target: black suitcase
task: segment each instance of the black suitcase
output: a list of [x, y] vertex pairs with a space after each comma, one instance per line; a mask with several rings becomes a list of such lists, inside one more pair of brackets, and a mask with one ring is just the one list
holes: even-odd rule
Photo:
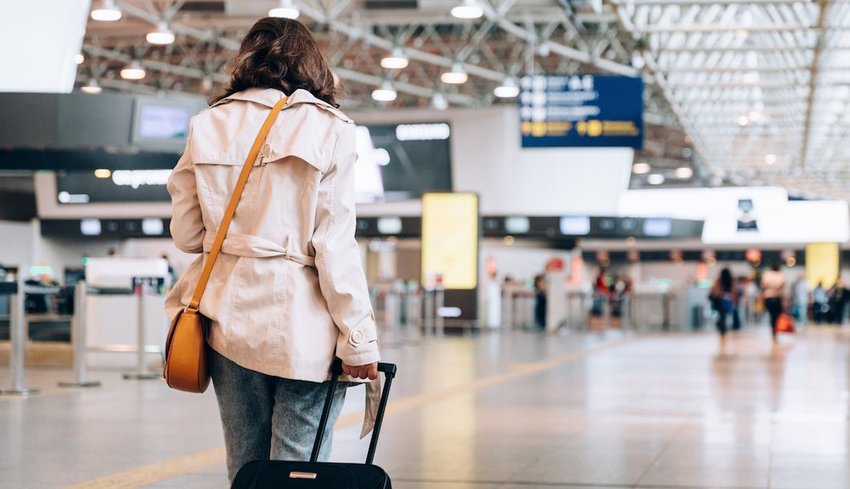
[[312, 454], [309, 462], [271, 461], [251, 461], [239, 470], [233, 482], [232, 489], [391, 489], [392, 485], [389, 477], [385, 471], [372, 463], [375, 453], [392, 382], [398, 368], [393, 364], [379, 363], [378, 369], [385, 374], [385, 381], [365, 464], [347, 463], [317, 462], [319, 452], [328, 420], [338, 375], [341, 374], [341, 365], [337, 360], [332, 369], [332, 376]]

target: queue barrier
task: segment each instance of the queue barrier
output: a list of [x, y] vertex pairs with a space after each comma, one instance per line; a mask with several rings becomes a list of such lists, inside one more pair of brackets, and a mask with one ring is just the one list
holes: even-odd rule
[[0, 390], [0, 395], [17, 395], [24, 396], [39, 393], [38, 389], [27, 388], [24, 382], [25, 370], [25, 348], [26, 332], [25, 301], [24, 282], [20, 274], [16, 282], [6, 282], [0, 283], [0, 295], [10, 296], [10, 353], [9, 358], [11, 381], [9, 388]]
[[144, 305], [144, 298], [147, 292], [151, 290], [161, 290], [165, 280], [160, 277], [134, 277], [132, 281], [133, 292], [137, 299], [137, 342], [135, 350], [137, 356], [136, 369], [135, 373], [128, 373], [123, 375], [124, 380], [158, 380], [162, 378], [162, 372], [151, 372], [148, 368], [145, 355], [153, 350], [153, 353], [165, 353], [157, 347], [151, 348], [146, 343], [146, 331]]
[[424, 291], [424, 322], [423, 327], [425, 337], [443, 337], [445, 334], [445, 317], [442, 312], [445, 304], [445, 288], [439, 287], [427, 287]]
[[441, 287], [428, 287], [424, 288], [385, 284], [370, 287], [370, 298], [375, 310], [375, 317], [377, 325], [399, 341], [405, 343], [431, 337], [441, 337], [445, 335], [446, 321], [448, 310], [445, 306], [445, 289]]
[[[137, 359], [135, 372], [123, 375], [125, 379], [161, 379], [161, 372], [153, 372], [149, 370], [145, 361], [145, 355], [150, 353], [162, 355], [163, 351], [159, 345], [145, 345], [145, 313], [143, 305], [144, 295], [154, 289], [159, 290], [163, 284], [162, 278], [133, 278], [133, 294], [138, 298], [138, 328], [136, 345], [112, 345], [88, 346], [86, 333], [87, 297], [92, 292], [97, 293], [98, 289], [89, 288], [85, 281], [78, 282], [74, 287], [74, 311], [70, 317], [71, 327], [71, 341], [73, 364], [72, 379], [58, 382], [58, 387], [69, 388], [87, 388], [100, 386], [102, 382], [88, 379], [86, 356], [88, 352], [121, 353], [137, 353]], [[11, 377], [9, 388], [0, 389], [1, 395], [30, 395], [40, 392], [36, 389], [27, 387], [24, 382], [25, 368], [25, 355], [28, 323], [40, 320], [55, 320], [66, 316], [38, 314], [26, 315], [25, 302], [26, 289], [22, 279], [17, 282], [0, 282], [0, 296], [10, 296], [10, 354], [9, 358]]]
[[535, 327], [534, 310], [535, 292], [522, 287], [505, 287], [502, 291], [502, 317], [507, 320], [507, 324], [514, 328], [525, 329]]
[[634, 307], [633, 314], [633, 323], [637, 329], [648, 331], [656, 330], [669, 331], [673, 330], [674, 320], [674, 311], [678, 298], [676, 294], [668, 291], [669, 292], [639, 292], [633, 294]]
[[87, 374], [86, 353], [86, 306], [87, 286], [85, 281], [80, 281], [75, 285], [74, 294], [74, 312], [71, 323], [71, 334], [73, 366], [73, 380], [57, 382], [59, 387], [68, 388], [76, 387], [81, 388], [97, 387], [101, 385], [100, 381], [92, 380], [88, 380]]

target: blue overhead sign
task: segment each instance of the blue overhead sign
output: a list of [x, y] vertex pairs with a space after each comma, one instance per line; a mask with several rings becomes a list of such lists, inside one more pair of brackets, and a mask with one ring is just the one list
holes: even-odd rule
[[628, 147], [641, 149], [643, 145], [643, 82], [641, 78], [617, 76], [581, 75], [541, 75], [524, 77], [521, 81], [520, 107], [522, 147]]

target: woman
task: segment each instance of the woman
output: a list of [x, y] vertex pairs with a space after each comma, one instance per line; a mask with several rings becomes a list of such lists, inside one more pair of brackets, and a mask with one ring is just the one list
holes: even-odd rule
[[765, 307], [769, 313], [773, 342], [778, 343], [777, 330], [777, 322], [783, 311], [783, 299], [785, 287], [785, 279], [778, 263], [771, 265], [771, 270], [767, 271], [762, 274], [761, 283], [762, 295], [764, 299]]
[[[375, 323], [355, 238], [354, 187], [355, 129], [352, 121], [337, 108], [333, 75], [314, 38], [302, 24], [289, 19], [265, 18], [257, 22], [243, 39], [226, 92], [213, 100], [211, 108], [192, 119], [186, 149], [168, 182], [173, 208], [171, 232], [177, 248], [189, 253], [208, 252], [251, 145], [271, 108], [283, 97], [288, 98], [271, 130], [254, 165], [199, 309], [211, 322], [209, 368], [221, 414], [227, 452], [228, 475], [232, 481], [239, 468], [249, 461], [267, 459], [308, 460], [318, 425], [334, 356], [342, 359], [344, 372], [354, 378], [376, 379], [379, 356]], [[166, 306], [171, 318], [189, 301], [203, 264], [200, 256], [168, 295]], [[340, 413], [345, 389], [340, 387], [330, 420], [331, 427]], [[328, 458], [330, 440], [322, 446], [321, 459]]]
[[717, 327], [722, 342], [725, 342], [725, 338], [728, 328], [728, 320], [734, 312], [738, 294], [737, 287], [733, 276], [729, 268], [723, 268], [709, 293], [714, 307], [718, 314]]

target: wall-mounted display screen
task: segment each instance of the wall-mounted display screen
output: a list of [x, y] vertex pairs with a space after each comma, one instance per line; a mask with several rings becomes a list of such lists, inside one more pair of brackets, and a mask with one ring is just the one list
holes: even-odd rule
[[[361, 203], [417, 199], [426, 191], [450, 191], [452, 187], [450, 146], [451, 130], [447, 122], [421, 124], [379, 125], [358, 126], [356, 130], [356, 149], [358, 158], [355, 167], [355, 181], [357, 202]], [[57, 172], [56, 201], [61, 204], [83, 204], [103, 202], [166, 202], [170, 200], [165, 186], [172, 169], [113, 170], [108, 167], [94, 170], [63, 170]], [[141, 102], [137, 104], [135, 134], [139, 141], [180, 141], [181, 150], [192, 111], [185, 107], [147, 104]], [[172, 159], [175, 165], [180, 154], [175, 154]]]
[[121, 202], [168, 202], [170, 198], [166, 186], [171, 170], [117, 170], [99, 169], [94, 171], [88, 170], [69, 170], [56, 172], [56, 199], [59, 204], [79, 204]]
[[183, 138], [187, 137], [190, 117], [190, 112], [188, 108], [160, 105], [143, 105], [139, 107], [139, 118], [138, 135], [143, 138], [154, 139], [160, 139]]
[[172, 97], [166, 100], [155, 96], [138, 95], [134, 100], [131, 139], [131, 145], [145, 150], [154, 151], [181, 152], [185, 146], [190, 124], [191, 117], [206, 108], [203, 99]]
[[452, 189], [450, 144], [451, 129], [448, 123], [431, 123], [390, 125], [365, 125], [357, 127], [356, 142], [358, 158], [356, 168], [356, 190], [358, 202], [417, 199], [426, 191], [448, 191]]

